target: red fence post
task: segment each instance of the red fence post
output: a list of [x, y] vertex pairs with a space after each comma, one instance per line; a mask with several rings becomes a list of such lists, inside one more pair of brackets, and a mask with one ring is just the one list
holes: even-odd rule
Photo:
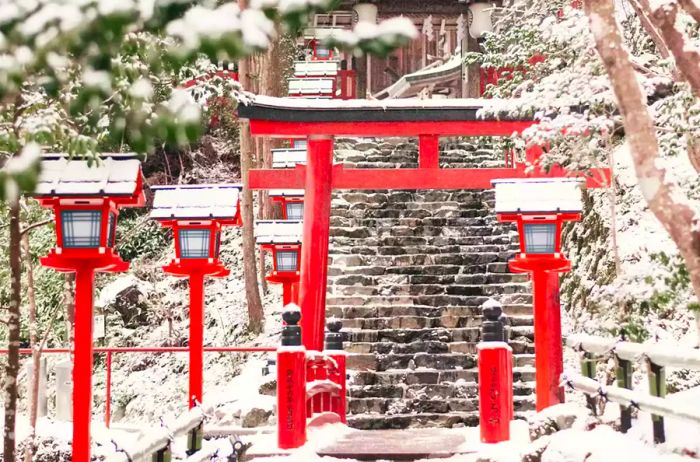
[[325, 341], [325, 354], [334, 360], [336, 364], [335, 370], [329, 375], [329, 379], [340, 386], [339, 397], [331, 399], [330, 410], [339, 415], [341, 422], [347, 423], [347, 414], [346, 396], [347, 392], [346, 377], [346, 354], [343, 348], [343, 334], [339, 332], [342, 328], [342, 323], [337, 320], [332, 320], [327, 323], [328, 330]]
[[291, 310], [283, 312], [283, 319], [286, 324], [283, 329], [281, 345], [277, 352], [277, 411], [278, 445], [280, 449], [289, 449], [301, 447], [306, 441], [306, 352], [301, 340], [301, 328], [297, 325], [301, 317], [300, 310]]
[[111, 392], [112, 370], [112, 351], [107, 351], [106, 356], [106, 382], [105, 405], [105, 424], [108, 429], [110, 427], [111, 419]]
[[502, 313], [501, 305], [494, 301], [488, 301], [483, 306], [484, 321], [482, 325], [482, 338], [478, 346], [479, 388], [480, 430], [481, 443], [496, 443], [510, 439], [510, 422], [513, 416], [512, 363], [512, 351], [510, 347], [505, 341], [504, 327], [500, 317]]
[[92, 333], [93, 295], [94, 269], [86, 266], [76, 269], [75, 292], [75, 328], [73, 375], [73, 441], [72, 462], [89, 462], [91, 458], [91, 442], [90, 433], [92, 398], [93, 342]]

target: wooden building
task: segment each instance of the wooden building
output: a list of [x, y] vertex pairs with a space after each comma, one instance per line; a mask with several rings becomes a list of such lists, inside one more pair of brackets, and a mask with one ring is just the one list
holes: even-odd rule
[[[354, 9], [358, 3], [370, 3], [377, 6], [377, 22], [396, 16], [403, 16], [411, 18], [419, 32], [419, 37], [407, 46], [395, 51], [386, 58], [359, 58], [355, 60], [358, 73], [358, 96], [364, 98], [364, 88], [371, 95], [376, 95], [397, 82], [401, 77], [423, 69], [430, 65], [437, 66], [447, 61], [457, 50], [478, 49], [476, 42], [466, 31], [468, 16], [467, 0], [362, 0], [362, 2], [345, 0], [337, 11], [315, 16], [313, 22], [304, 35], [309, 39], [313, 37], [322, 38], [332, 33], [336, 29], [350, 29], [358, 18], [358, 14]], [[469, 96], [465, 83], [467, 79], [466, 70], [461, 69], [459, 73], [452, 73], [449, 79], [443, 79], [438, 85], [431, 89], [431, 93], [444, 93], [453, 96]], [[460, 21], [463, 30], [458, 32]], [[472, 42], [461, 45], [460, 41]]]

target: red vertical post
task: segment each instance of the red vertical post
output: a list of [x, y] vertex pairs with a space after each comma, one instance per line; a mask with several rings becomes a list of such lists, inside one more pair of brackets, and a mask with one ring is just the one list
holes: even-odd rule
[[509, 346], [503, 342], [481, 342], [478, 347], [479, 391], [480, 426], [480, 437], [482, 443], [495, 443], [510, 440], [510, 428], [511, 412], [513, 400], [510, 392], [513, 388], [508, 388], [509, 382], [507, 375], [512, 375], [511, 363], [512, 352]]
[[333, 139], [329, 137], [319, 137], [311, 136], [308, 140], [307, 160], [305, 184], [305, 200], [300, 285], [300, 303], [302, 314], [301, 322], [304, 347], [309, 350], [322, 351], [324, 339], [325, 307], [327, 284], [328, 258], [332, 178]]
[[292, 284], [292, 302], [297, 305], [299, 305], [299, 282], [297, 281], [293, 283]]
[[561, 376], [563, 373], [563, 347], [561, 317], [560, 294], [560, 277], [559, 273], [555, 271], [547, 272], [547, 318], [548, 322], [547, 331], [549, 333], [546, 338], [549, 344], [548, 350], [551, 363], [551, 376], [547, 378], [550, 382], [550, 388], [552, 399], [552, 404], [563, 403], [565, 400], [565, 393], [564, 389], [561, 385]]
[[419, 135], [419, 168], [439, 168], [439, 137], [436, 135]]
[[81, 267], [76, 270], [75, 292], [75, 318], [73, 380], [73, 441], [72, 462], [89, 462], [91, 458], [91, 441], [90, 434], [92, 394], [93, 346], [92, 330], [93, 312], [93, 294], [94, 272], [93, 268]]
[[[560, 377], [563, 367], [562, 360], [561, 327], [558, 298], [558, 276], [556, 272], [552, 272], [541, 269], [535, 269], [532, 273], [534, 300], [536, 390], [536, 410], [540, 411], [553, 405], [563, 402], [563, 390], [559, 385]], [[556, 295], [551, 295], [550, 290], [557, 290]], [[556, 296], [556, 311], [553, 305], [554, 300]], [[553, 276], [557, 276], [556, 283]]]
[[293, 302], [293, 292], [292, 283], [290, 282], [283, 282], [283, 306], [287, 306], [289, 304]]
[[200, 272], [194, 272], [189, 275], [190, 285], [190, 310], [189, 349], [189, 381], [188, 404], [189, 408], [193, 408], [196, 404], [202, 402], [203, 386], [203, 332], [204, 310], [204, 275]]
[[298, 325], [300, 314], [298, 310], [291, 310], [283, 313], [283, 319], [286, 324], [283, 328], [282, 333], [281, 345], [277, 353], [277, 413], [278, 447], [282, 449], [298, 448], [306, 442], [306, 420], [307, 416], [306, 401], [306, 349], [302, 346], [301, 329]]

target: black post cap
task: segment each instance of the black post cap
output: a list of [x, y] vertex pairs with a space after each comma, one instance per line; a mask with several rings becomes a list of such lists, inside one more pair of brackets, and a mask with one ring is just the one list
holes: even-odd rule
[[505, 341], [505, 334], [504, 323], [502, 317], [503, 312], [501, 303], [489, 298], [482, 306], [483, 321], [482, 326], [482, 342], [501, 342]]
[[327, 323], [327, 327], [328, 331], [325, 336], [325, 350], [343, 350], [343, 335], [340, 331], [342, 328], [342, 323], [340, 320], [332, 319]]
[[299, 309], [289, 309], [283, 312], [282, 317], [285, 324], [282, 330], [281, 341], [282, 346], [302, 346], [301, 332], [301, 328], [298, 324], [301, 318], [301, 313]]

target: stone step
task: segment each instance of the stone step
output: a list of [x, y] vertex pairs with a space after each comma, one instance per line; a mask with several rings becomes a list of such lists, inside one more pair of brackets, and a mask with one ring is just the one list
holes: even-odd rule
[[[434, 354], [449, 353], [472, 354], [477, 354], [477, 342], [459, 341], [455, 341], [447, 343], [439, 340], [419, 340], [414, 342], [402, 343], [396, 343], [387, 341], [381, 342], [354, 342], [345, 344], [345, 351], [349, 353], [366, 354], [372, 353], [381, 354], [412, 354], [424, 352]], [[514, 355], [529, 354], [534, 354], [534, 346], [531, 341], [525, 337], [508, 340], [513, 351]], [[526, 366], [530, 363], [521, 365]]]
[[[429, 305], [399, 304], [377, 304], [372, 306], [343, 305], [327, 306], [326, 313], [328, 317], [347, 319], [366, 318], [377, 318], [407, 316], [434, 317], [449, 316], [481, 316], [481, 309], [480, 305], [463, 306], [445, 306], [437, 307]], [[532, 316], [532, 308], [531, 304], [519, 303], [514, 304], [503, 304], [503, 310], [504, 314], [509, 317], [520, 316]]]
[[421, 352], [413, 354], [389, 354], [385, 355], [365, 354], [349, 354], [347, 368], [354, 371], [383, 371], [395, 369], [407, 369], [414, 370], [418, 368], [428, 368], [440, 370], [456, 370], [472, 368], [476, 366], [476, 356], [467, 354], [438, 354]]
[[[332, 226], [330, 229], [330, 234], [331, 238], [342, 237], [353, 239], [367, 239], [373, 237], [373, 232], [371, 228], [366, 226], [349, 225], [351, 226]], [[485, 224], [483, 225], [464, 225], [469, 228], [465, 231], [465, 235], [474, 236], [501, 236], [504, 234], [503, 230], [496, 227]], [[395, 246], [398, 241], [395, 239], [387, 239], [387, 242], [392, 242]], [[382, 244], [380, 241], [378, 244]]]
[[[348, 389], [348, 396], [350, 399], [359, 398], [390, 398], [421, 399], [427, 397], [434, 399], [437, 397], [446, 399], [453, 398], [465, 398], [478, 396], [478, 382], [458, 381], [454, 383], [430, 384], [421, 384], [407, 385], [403, 384], [393, 385], [380, 385], [350, 386]], [[535, 387], [535, 382], [521, 382], [515, 382], [513, 388], [514, 396], [526, 396], [534, 393]]]
[[348, 425], [353, 428], [364, 430], [385, 429], [396, 429], [437, 427], [451, 428], [457, 426], [466, 426], [470, 427], [477, 426], [479, 422], [479, 416], [478, 412], [454, 412], [447, 414], [431, 413], [388, 415], [366, 414], [354, 415], [348, 416]]
[[[379, 414], [385, 416], [428, 413], [435, 414], [449, 414], [457, 412], [478, 412], [478, 395], [470, 398], [433, 399], [429, 398], [422, 399], [372, 398], [353, 398], [348, 400], [348, 416], [355, 414]], [[530, 396], [514, 396], [513, 405], [515, 411], [531, 411], [535, 409], [534, 399]]]
[[512, 283], [481, 285], [463, 285], [415, 284], [402, 284], [376, 283], [372, 286], [367, 286], [359, 284], [353, 285], [338, 284], [329, 286], [328, 293], [334, 295], [353, 295], [358, 294], [371, 296], [376, 295], [399, 295], [428, 296], [440, 295], [477, 296], [493, 296], [497, 295], [522, 293], [531, 291], [530, 285], [526, 283]]
[[[409, 296], [405, 295], [391, 296], [384, 296], [335, 295], [327, 297], [327, 306], [363, 306], [396, 305], [418, 305], [439, 307], [454, 306], [480, 306], [490, 298], [488, 296], [446, 295], [425, 295]], [[504, 295], [498, 299], [503, 304], [532, 304], [532, 294], [528, 293], [514, 293]]]
[[[415, 316], [401, 316], [366, 318], [342, 319], [342, 325], [345, 330], [358, 330], [367, 329], [372, 330], [406, 328], [412, 329], [421, 328], [448, 328], [481, 327], [483, 321], [482, 316], [474, 316], [470, 315], [466, 316], [443, 315], [439, 317]], [[532, 326], [534, 322], [533, 316], [514, 316], [506, 318], [509, 326]]]
[[[478, 342], [481, 338], [481, 326], [477, 327], [451, 328], [420, 328], [412, 329], [404, 328], [371, 330], [367, 329], [359, 330], [349, 330], [343, 329], [345, 341], [350, 342], [379, 342], [410, 343], [418, 341], [438, 341], [446, 343], [457, 342]], [[534, 338], [532, 326], [514, 326], [509, 328], [511, 338], [524, 337], [530, 339]]]
[[472, 252], [490, 251], [489, 246], [498, 246], [499, 250], [503, 248], [515, 248], [519, 247], [519, 241], [513, 240], [508, 236], [502, 235], [494, 236], [486, 236], [470, 235], [466, 236], [444, 235], [419, 235], [415, 232], [414, 235], [382, 235], [376, 234], [362, 238], [342, 236], [331, 236], [329, 243], [334, 247], [334, 251], [339, 247], [361, 245], [365, 247], [402, 247], [425, 246], [453, 246], [456, 253], [465, 250]]
[[391, 268], [394, 272], [401, 273], [400, 267], [426, 266], [469, 266], [473, 272], [486, 272], [486, 264], [498, 262], [506, 262], [516, 255], [515, 251], [472, 254], [427, 254], [423, 253], [391, 255], [362, 255], [361, 252], [370, 252], [374, 250], [355, 247], [352, 251], [357, 250], [357, 254], [347, 254], [343, 255], [335, 254], [330, 256], [332, 266], [385, 266], [389, 274]]
[[493, 223], [493, 229], [500, 231], [500, 235], [512, 235], [517, 236], [517, 229], [510, 224], [503, 224], [496, 222], [495, 214], [485, 210], [471, 210], [467, 212], [471, 217], [450, 218], [428, 217], [422, 218], [390, 217], [367, 217], [363, 211], [336, 210], [332, 212], [331, 221], [331, 227], [369, 227], [379, 229], [391, 227], [413, 227], [419, 229], [438, 229], [442, 232], [451, 232], [460, 227], [465, 235], [469, 235], [464, 228], [471, 225], [472, 220], [486, 220]]
[[[354, 226], [375, 226], [379, 224], [388, 225], [391, 219], [398, 224], [410, 225], [411, 221], [417, 225], [421, 223], [433, 226], [459, 226], [463, 224], [462, 220], [470, 218], [481, 217], [492, 217], [495, 225], [495, 214], [490, 210], [480, 207], [472, 209], [455, 211], [450, 210], [444, 213], [436, 212], [435, 213], [423, 210], [415, 210], [409, 211], [397, 209], [372, 209], [368, 210], [364, 209], [340, 209], [336, 208], [332, 209], [332, 216], [350, 218], [354, 218]], [[501, 227], [496, 225], [497, 228]]]
[[[443, 384], [446, 382], [453, 383], [459, 381], [474, 382], [478, 382], [478, 368], [458, 370], [443, 370], [423, 368], [416, 370], [411, 370], [401, 369], [381, 371], [365, 371], [351, 372], [351, 381], [348, 386], [356, 387], [370, 385], [430, 385]], [[518, 382], [533, 382], [535, 379], [535, 371], [533, 367], [513, 367], [513, 378], [514, 384]]]

